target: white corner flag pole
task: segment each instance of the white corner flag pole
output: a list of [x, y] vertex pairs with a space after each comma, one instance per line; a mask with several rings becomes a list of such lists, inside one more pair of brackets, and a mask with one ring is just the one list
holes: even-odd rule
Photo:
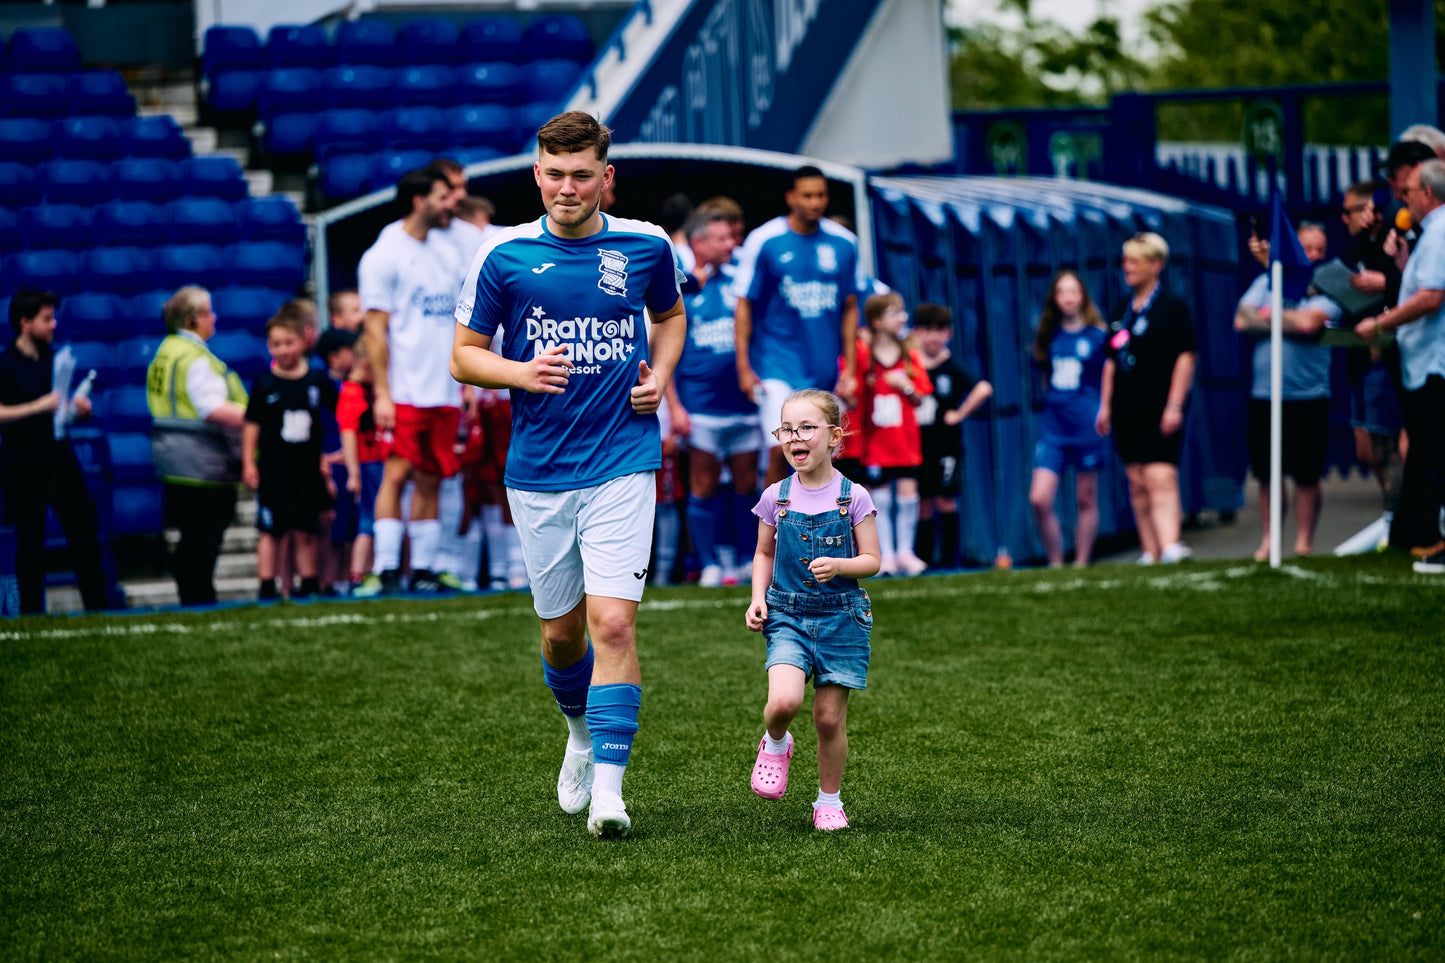
[[1282, 502], [1282, 358], [1283, 266], [1281, 260], [1274, 260], [1271, 265], [1270, 397], [1270, 468], [1269, 507], [1269, 565], [1276, 570], [1281, 565]]

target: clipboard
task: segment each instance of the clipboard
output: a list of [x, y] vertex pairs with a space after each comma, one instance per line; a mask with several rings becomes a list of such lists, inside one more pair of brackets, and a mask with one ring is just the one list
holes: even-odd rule
[[1315, 267], [1311, 281], [1312, 286], [1339, 304], [1350, 317], [1363, 318], [1373, 315], [1385, 306], [1385, 298], [1381, 295], [1356, 291], [1350, 281], [1356, 274], [1337, 257]]

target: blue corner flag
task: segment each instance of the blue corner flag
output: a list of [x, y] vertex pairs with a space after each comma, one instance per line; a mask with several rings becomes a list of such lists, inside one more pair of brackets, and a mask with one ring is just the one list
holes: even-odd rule
[[1304, 297], [1312, 276], [1313, 268], [1299, 240], [1295, 229], [1285, 213], [1280, 193], [1277, 189], [1272, 192], [1271, 205], [1270, 258], [1282, 262], [1283, 270], [1283, 298], [1287, 301], [1297, 301]]

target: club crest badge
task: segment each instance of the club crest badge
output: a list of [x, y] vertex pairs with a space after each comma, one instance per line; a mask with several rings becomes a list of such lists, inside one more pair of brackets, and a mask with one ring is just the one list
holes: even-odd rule
[[822, 271], [832, 273], [838, 270], [838, 259], [836, 249], [830, 244], [820, 244], [816, 250], [818, 268]]
[[628, 258], [618, 251], [598, 249], [600, 275], [598, 286], [604, 292], [621, 297], [626, 297], [627, 266]]

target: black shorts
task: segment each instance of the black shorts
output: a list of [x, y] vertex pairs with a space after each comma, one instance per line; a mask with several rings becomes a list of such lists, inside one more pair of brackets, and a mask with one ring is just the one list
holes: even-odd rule
[[874, 487], [887, 484], [897, 479], [917, 479], [919, 475], [919, 466], [896, 466], [892, 467], [870, 466], [865, 466], [864, 471], [865, 475], [864, 482], [867, 487]]
[[275, 536], [294, 531], [314, 535], [320, 532], [319, 515], [333, 506], [324, 483], [317, 472], [313, 481], [292, 487], [277, 486], [273, 489], [265, 485], [258, 491], [256, 525], [258, 531]]
[[1183, 428], [1168, 436], [1161, 435], [1159, 424], [1163, 414], [1162, 409], [1145, 412], [1120, 412], [1116, 411], [1112, 416], [1112, 431], [1115, 448], [1125, 465], [1137, 464], [1166, 463], [1178, 466], [1182, 451]]
[[924, 461], [918, 471], [920, 497], [955, 497], [961, 493], [962, 460], [961, 453], [954, 453], [932, 456], [925, 452]]
[[[1318, 483], [1324, 471], [1329, 439], [1330, 399], [1324, 398], [1282, 402], [1281, 453], [1282, 473], [1300, 485], [1311, 486]], [[1252, 398], [1249, 402], [1247, 421], [1248, 444], [1252, 473], [1262, 484], [1270, 481], [1270, 401]]]

